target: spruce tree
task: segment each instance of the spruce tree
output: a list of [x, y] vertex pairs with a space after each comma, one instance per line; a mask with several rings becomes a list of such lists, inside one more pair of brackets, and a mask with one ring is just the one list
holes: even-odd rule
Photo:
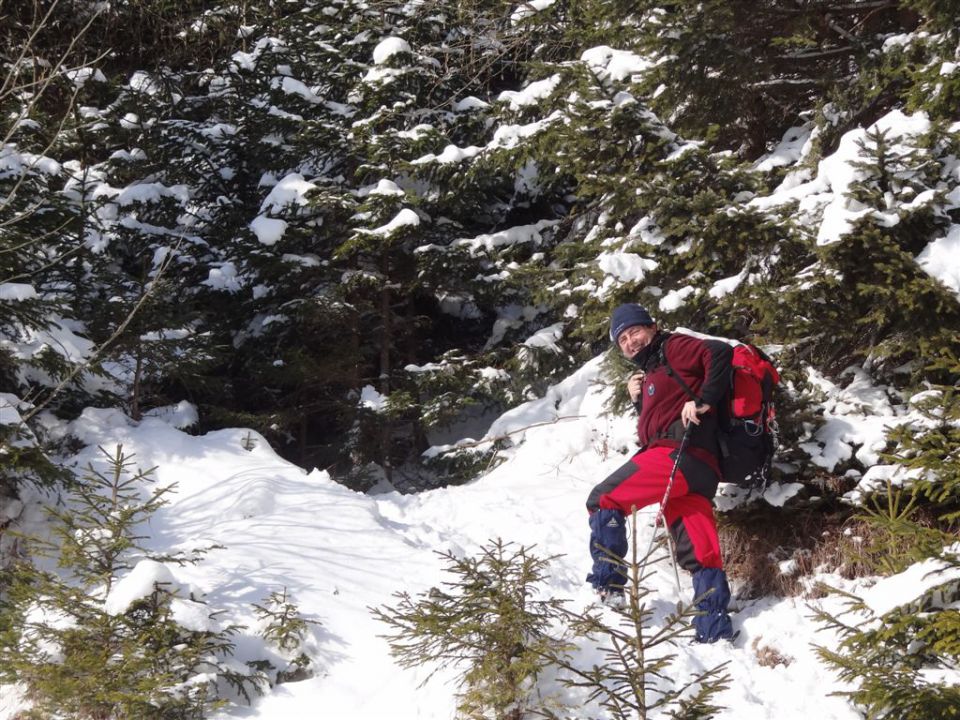
[[566, 644], [551, 635], [551, 626], [561, 613], [561, 601], [536, 599], [550, 561], [531, 555], [531, 548], [517, 547], [498, 539], [483, 548], [478, 556], [459, 558], [450, 553], [440, 553], [453, 579], [414, 598], [406, 592], [396, 593], [397, 604], [373, 609], [374, 616], [389, 627], [387, 638], [393, 655], [401, 666], [411, 668], [428, 663], [434, 666], [431, 676], [447, 662], [459, 671], [458, 713], [465, 718], [494, 718], [498, 720], [522, 720], [549, 708], [549, 701], [538, 697], [536, 681], [553, 657], [563, 652]]
[[[816, 616], [824, 625], [840, 635], [839, 648], [817, 647], [822, 659], [837, 670], [841, 679], [852, 684], [855, 688], [844, 693], [869, 717], [894, 717], [910, 720], [957, 717], [960, 712], [960, 691], [944, 672], [952, 672], [960, 658], [960, 616], [955, 607], [960, 591], [956, 578], [924, 590], [914, 599], [886, 612], [876, 612], [860, 598], [844, 592], [846, 608], [842, 614], [832, 614], [819, 609]], [[948, 550], [930, 571], [933, 575], [953, 575], [960, 566], [960, 557]]]
[[[898, 13], [896, 3], [843, 3], [828, 0], [799, 4], [792, 2], [653, 2], [637, 3], [640, 49], [657, 61], [647, 80], [650, 90], [658, 88], [653, 109], [671, 120], [673, 128], [738, 152], [741, 156], [752, 160], [766, 151], [768, 143], [799, 122], [800, 114], [816, 107], [824, 98], [843, 97], [859, 82], [862, 64], [881, 47], [885, 36], [912, 30], [916, 20], [908, 13]], [[896, 104], [896, 96], [884, 95], [851, 107], [846, 128], [875, 119]]]
[[268, 661], [265, 668], [275, 673], [275, 684], [300, 681], [312, 676], [311, 659], [301, 647], [307, 638], [309, 625], [318, 623], [304, 619], [288, 594], [287, 587], [281, 590], [272, 592], [263, 604], [255, 604], [254, 609], [262, 625], [259, 634], [276, 647], [286, 664], [285, 667], [276, 667]]
[[102, 717], [201, 718], [222, 703], [218, 682], [228, 684], [245, 697], [258, 688], [258, 676], [242, 674], [225, 662], [232, 652], [235, 627], [222, 627], [206, 604], [179, 588], [168, 565], [197, 562], [198, 558], [154, 555], [144, 549], [139, 526], [164, 505], [172, 486], [144, 489], [153, 470], [133, 469], [133, 458], [118, 445], [113, 453], [102, 449], [101, 466], [90, 464], [86, 476], [76, 482], [63, 507], [50, 507], [52, 540], [29, 539], [29, 548], [36, 561], [22, 560], [7, 572], [9, 585], [3, 599], [0, 626], [0, 653], [3, 682], [25, 682], [32, 702], [31, 713], [38, 717], [59, 716], [74, 718]]
[[[690, 719], [712, 717], [720, 708], [713, 704], [713, 696], [725, 689], [730, 679], [724, 671], [726, 663], [705, 670], [684, 681], [671, 672], [678, 657], [674, 649], [685, 639], [689, 639], [690, 620], [697, 612], [695, 607], [678, 604], [676, 611], [659, 620], [647, 600], [653, 591], [647, 586], [653, 563], [663, 559], [661, 547], [650, 545], [645, 556], [640, 555], [637, 543], [633, 541], [631, 558], [627, 559], [610, 556], [627, 576], [624, 607], [612, 609], [617, 619], [611, 623], [607, 613], [594, 607], [578, 613], [565, 608], [566, 620], [575, 637], [582, 641], [599, 642], [603, 653], [603, 663], [587, 668], [568, 655], [556, 656], [555, 661], [566, 673], [560, 681], [569, 687], [589, 690], [587, 702], [597, 701], [615, 720], [646, 720], [668, 712], [670, 717]], [[632, 534], [636, 538], [636, 512], [631, 517]], [[548, 717], [556, 719], [564, 716], [549, 713]]]

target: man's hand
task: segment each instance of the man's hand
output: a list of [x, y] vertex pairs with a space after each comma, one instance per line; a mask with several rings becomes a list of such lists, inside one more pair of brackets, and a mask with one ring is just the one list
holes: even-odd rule
[[645, 376], [644, 372], [640, 371], [631, 375], [627, 382], [627, 390], [632, 402], [636, 403], [642, 392], [642, 386]]
[[691, 399], [684, 404], [681, 414], [682, 425], [685, 429], [691, 422], [696, 425], [700, 425], [700, 420], [698, 416], [710, 411], [710, 405], [704, 403], [699, 405]]

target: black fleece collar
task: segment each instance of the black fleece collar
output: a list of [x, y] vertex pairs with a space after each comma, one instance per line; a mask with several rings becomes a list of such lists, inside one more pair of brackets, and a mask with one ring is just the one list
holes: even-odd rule
[[646, 372], [650, 371], [661, 364], [661, 349], [663, 344], [669, 337], [671, 333], [659, 329], [648, 346], [637, 353], [631, 360], [636, 365]]

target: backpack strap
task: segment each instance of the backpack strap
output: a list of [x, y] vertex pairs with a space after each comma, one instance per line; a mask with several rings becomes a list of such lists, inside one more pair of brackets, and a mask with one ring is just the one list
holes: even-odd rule
[[[666, 341], [659, 347], [659, 360], [666, 370], [667, 375], [677, 382], [690, 399], [694, 401], [698, 406], [702, 404], [702, 398], [696, 395], [689, 386], [673, 369], [666, 358], [665, 349]], [[728, 457], [730, 453], [729, 448], [723, 433], [716, 433], [720, 453], [720, 457], [724, 458]], [[678, 431], [675, 427], [676, 423], [670, 427], [666, 433], [661, 433], [656, 437], [661, 437], [673, 439], [678, 439], [676, 436]]]
[[659, 358], [661, 363], [665, 368], [668, 376], [677, 382], [688, 396], [698, 405], [702, 405], [702, 399], [695, 394], [687, 384], [673, 369], [666, 358], [665, 349], [666, 341], [659, 347]]

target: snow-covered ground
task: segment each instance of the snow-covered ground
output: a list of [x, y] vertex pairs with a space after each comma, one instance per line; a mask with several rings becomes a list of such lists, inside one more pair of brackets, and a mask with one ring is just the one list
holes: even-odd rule
[[[75, 459], [78, 466], [100, 461], [96, 447], [121, 444], [143, 469], [156, 465], [159, 484], [177, 483], [169, 505], [154, 516], [147, 531], [150, 549], [162, 551], [221, 545], [196, 566], [169, 568], [176, 580], [204, 595], [211, 608], [227, 611], [218, 621], [248, 626], [237, 638], [237, 662], [272, 656], [255, 632], [258, 621], [251, 604], [264, 602], [270, 593], [286, 588], [305, 617], [316, 622], [306, 646], [317, 673], [308, 680], [280, 685], [249, 706], [231, 705], [219, 718], [449, 719], [455, 715], [455, 671], [447, 666], [422, 688], [418, 686], [435, 667], [405, 670], [395, 666], [382, 636], [387, 628], [373, 618], [369, 608], [394, 602], [395, 591], [417, 594], [446, 579], [436, 550], [471, 555], [494, 537], [536, 548], [537, 556], [561, 555], [552, 562], [547, 593], [581, 609], [594, 599], [583, 581], [589, 567], [584, 499], [592, 486], [620, 464], [632, 442], [632, 420], [602, 415], [605, 391], [597, 382], [599, 357], [549, 391], [546, 397], [507, 412], [490, 428], [489, 437], [512, 432], [513, 447], [503, 452], [507, 461], [471, 484], [412, 495], [355, 493], [333, 482], [324, 471], [307, 472], [279, 458], [256, 433], [236, 428], [194, 437], [174, 427], [191, 413], [188, 407], [135, 423], [114, 410], [88, 410], [68, 428], [90, 446]], [[726, 708], [717, 717], [744, 720], [807, 718], [850, 720], [861, 717], [836, 691], [843, 689], [829, 669], [818, 663], [813, 644], [834, 645], [835, 638], [818, 630], [812, 618], [812, 604], [837, 601], [788, 598], [747, 603], [733, 618], [740, 635], [734, 646], [682, 644], [677, 648], [676, 679], [728, 660], [732, 683], [717, 699]], [[653, 577], [658, 621], [681, 600], [690, 601], [688, 580], [678, 592], [671, 564], [662, 560]], [[652, 531], [653, 508], [641, 513], [638, 532], [644, 548]], [[768, 647], [787, 661], [773, 667], [761, 664], [757, 649]], [[559, 694], [576, 707], [579, 699], [545, 683], [543, 692]], [[573, 717], [603, 717], [596, 708], [581, 707]], [[600, 660], [596, 647], [579, 650], [584, 661]], [[11, 718], [12, 700], [0, 702], [0, 718]], [[568, 418], [515, 433], [521, 428], [556, 418]], [[885, 596], [903, 590], [894, 578]], [[771, 500], [778, 502], [783, 488], [771, 488]]]
[[[509, 435], [513, 445], [499, 454], [503, 462], [474, 483], [412, 495], [355, 493], [333, 482], [324, 471], [307, 472], [279, 458], [262, 438], [244, 429], [224, 430], [197, 437], [177, 429], [196, 421], [195, 411], [186, 404], [157, 412], [137, 424], [116, 410], [87, 410], [78, 420], [49, 430], [78, 437], [89, 448], [72, 460], [79, 469], [102, 460], [96, 447], [122, 444], [143, 469], [156, 465], [159, 484], [177, 483], [176, 491], [145, 531], [155, 552], [219, 545], [198, 566], [169, 568], [174, 579], [205, 597], [211, 609], [225, 609], [219, 621], [247, 626], [237, 638], [237, 664], [273, 656], [259, 636], [253, 605], [285, 587], [306, 618], [316, 621], [307, 645], [317, 673], [311, 679], [279, 686], [248, 707], [236, 705], [222, 711], [221, 718], [452, 718], [455, 707], [455, 668], [443, 667], [425, 687], [418, 686], [435, 667], [407, 670], [395, 666], [370, 608], [394, 602], [395, 591], [417, 594], [444, 580], [438, 550], [471, 555], [495, 537], [531, 547], [542, 557], [556, 555], [545, 592], [581, 609], [594, 600], [583, 580], [589, 568], [584, 500], [591, 487], [624, 461], [632, 446], [632, 418], [603, 415], [603, 389], [594, 383], [600, 369], [596, 359], [539, 399], [505, 413], [488, 431], [487, 438]], [[748, 603], [733, 618], [740, 635], [736, 645], [678, 647], [677, 679], [727, 660], [732, 683], [719, 698], [722, 718], [857, 718], [861, 716], [835, 691], [842, 690], [832, 672], [818, 662], [813, 645], [834, 646], [836, 638], [819, 631], [811, 616], [813, 603], [825, 603], [837, 611], [836, 601], [795, 598]], [[867, 469], [847, 499], [856, 503], [875, 483], [902, 482], [909, 474], [878, 461], [888, 429], [898, 424], [925, 422], [914, 406], [929, 393], [906, 399], [888, 388], [873, 386], [864, 370], [851, 367], [841, 388], [811, 368], [807, 380], [819, 397], [824, 425], [801, 445], [815, 464], [829, 470], [853, 456]], [[850, 182], [858, 129], [815, 171], [801, 167], [769, 196], [747, 201], [762, 211], [799, 199], [819, 224], [821, 243], [840, 242], [855, 212], [842, 197]], [[919, 584], [909, 572], [880, 582], [827, 580], [864, 594], [878, 611], [917, 596]], [[916, 258], [928, 273], [955, 290], [957, 262], [949, 249], [957, 234], [955, 225]], [[680, 600], [691, 601], [686, 581], [678, 592], [670, 564], [663, 561], [653, 577], [660, 618]], [[812, 138], [810, 128], [796, 128], [764, 163], [790, 164], [805, 156]], [[635, 256], [608, 252], [598, 260], [607, 273], [621, 280], [637, 279], [644, 269]], [[899, 136], [923, 131], [926, 118], [893, 112], [879, 123]], [[530, 226], [462, 242], [476, 245], [529, 240], [540, 227]], [[64, 325], [56, 345], [81, 359], [90, 349]], [[20, 705], [13, 688], [0, 688], [0, 720], [12, 718]], [[286, 178], [270, 194], [285, 192], [299, 202], [308, 188], [297, 178]], [[769, 488], [765, 500], [782, 506], [800, 487], [793, 484]], [[19, 422], [17, 397], [2, 395], [3, 423]], [[18, 300], [32, 296], [31, 286], [0, 286], [0, 299]], [[655, 509], [640, 513], [639, 541], [647, 547]], [[683, 303], [689, 289], [679, 288], [662, 298], [661, 311]], [[758, 648], [768, 648], [786, 661], [773, 667], [762, 664]], [[737, 503], [736, 494], [727, 493], [716, 500], [721, 510]], [[722, 294], [749, 277], [736, 276], [715, 290]], [[585, 663], [600, 659], [595, 647], [579, 650]], [[17, 345], [18, 357], [37, 352], [32, 344]], [[599, 711], [584, 707], [574, 717], [601, 717]], [[543, 693], [561, 692], [544, 680]], [[578, 698], [567, 694], [564, 699], [577, 707]], [[548, 332], [537, 342], [553, 342]]]

